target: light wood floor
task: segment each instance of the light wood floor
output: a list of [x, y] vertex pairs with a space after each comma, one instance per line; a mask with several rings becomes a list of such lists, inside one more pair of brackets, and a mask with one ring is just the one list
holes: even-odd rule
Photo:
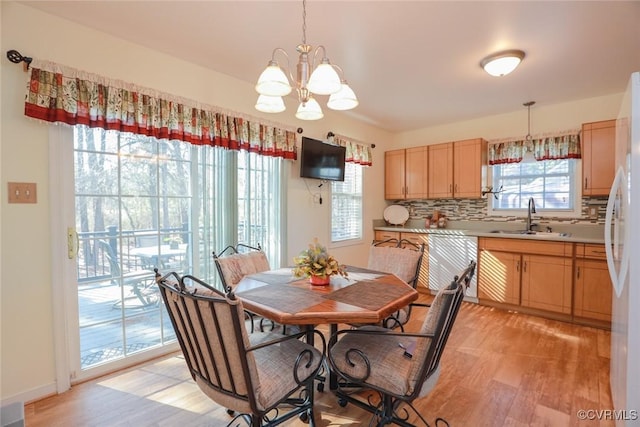
[[[441, 361], [441, 375], [437, 385], [430, 395], [418, 400], [416, 406], [431, 423], [437, 416], [446, 419], [451, 427], [484, 426], [614, 426], [612, 421], [580, 421], [577, 415], [578, 410], [613, 409], [609, 389], [610, 332], [471, 304], [464, 302]], [[100, 427], [123, 426], [224, 426], [229, 420], [225, 410], [205, 397], [190, 378], [181, 355], [177, 354], [75, 386], [69, 392], [25, 405], [26, 426], [85, 426]], [[350, 405], [341, 409], [332, 394], [327, 391], [316, 394], [317, 426], [359, 426], [368, 424], [369, 414]], [[298, 419], [284, 426], [305, 426]]]

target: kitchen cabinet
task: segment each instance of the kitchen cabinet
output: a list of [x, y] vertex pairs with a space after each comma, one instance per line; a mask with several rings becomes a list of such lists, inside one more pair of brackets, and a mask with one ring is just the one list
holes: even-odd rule
[[488, 300], [511, 305], [520, 305], [520, 274], [521, 254], [488, 249], [482, 243], [483, 239], [480, 239], [479, 265], [478, 278], [478, 296], [479, 300]]
[[400, 150], [385, 151], [385, 199], [389, 199], [396, 200], [405, 198], [405, 149]]
[[610, 326], [612, 307], [612, 286], [607, 265], [604, 245], [588, 244], [576, 244], [576, 257], [574, 283], [574, 304], [573, 313], [576, 320], [591, 323], [590, 321], [603, 322], [605, 326]]
[[429, 146], [428, 177], [428, 198], [450, 198], [453, 194], [453, 143], [443, 143]]
[[[374, 240], [377, 241], [384, 241], [390, 239], [395, 239], [400, 240], [400, 232], [383, 231], [377, 230], [374, 233]], [[395, 246], [398, 244], [396, 243], [389, 243], [387, 244], [382, 245], [384, 246]]]
[[570, 315], [572, 305], [571, 296], [573, 259], [569, 257], [558, 257], [542, 255], [522, 255], [521, 306]]
[[614, 178], [615, 168], [615, 120], [608, 120], [582, 124], [581, 147], [583, 180], [582, 184], [583, 188], [583, 195], [590, 196], [608, 196]]
[[482, 189], [486, 182], [487, 156], [487, 141], [480, 138], [433, 145], [429, 146], [429, 157], [428, 182], [429, 198], [480, 198]]
[[486, 183], [487, 163], [487, 141], [479, 138], [469, 140], [454, 142], [454, 197], [461, 198], [482, 198], [481, 192]]
[[415, 199], [426, 198], [428, 193], [427, 176], [428, 148], [425, 146], [398, 150], [393, 150], [385, 152], [385, 199], [391, 200], [406, 199]]
[[479, 238], [480, 261], [478, 268], [478, 295], [480, 301], [507, 304], [560, 315], [570, 319], [572, 303], [571, 297], [573, 260], [573, 244], [561, 242], [544, 242], [520, 239]]

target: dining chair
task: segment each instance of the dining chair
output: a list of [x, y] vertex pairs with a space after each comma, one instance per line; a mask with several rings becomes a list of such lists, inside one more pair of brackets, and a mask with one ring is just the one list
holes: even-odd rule
[[[374, 241], [369, 249], [368, 268], [372, 270], [381, 271], [394, 274], [409, 284], [416, 290], [425, 251], [425, 243], [418, 244], [406, 239], [397, 239], [393, 238], [380, 241]], [[429, 306], [422, 303], [413, 303], [400, 309], [382, 321], [382, 326], [389, 328], [398, 328], [403, 329], [404, 325], [408, 322], [413, 307], [418, 306]]]
[[[393, 424], [404, 426], [414, 426], [409, 420], [409, 408], [415, 413], [416, 419], [429, 426], [425, 418], [413, 405], [415, 399], [427, 395], [435, 386], [440, 374], [440, 360], [467, 288], [475, 272], [476, 263], [472, 260], [467, 268], [448, 285], [438, 291], [419, 330], [415, 333], [392, 330], [378, 326], [365, 326], [355, 329], [338, 330], [328, 341], [335, 344], [328, 350], [328, 359], [332, 370], [341, 378], [336, 392], [341, 406], [352, 403], [374, 414], [371, 422], [378, 426]], [[435, 425], [449, 425], [443, 418], [436, 418]]]
[[[124, 302], [133, 298], [137, 299], [141, 304], [131, 305], [125, 306], [128, 308], [142, 308], [151, 305], [157, 304], [160, 300], [154, 285], [154, 271], [149, 269], [137, 268], [123, 272], [115, 250], [106, 240], [97, 240], [97, 250], [103, 254], [109, 265], [109, 271], [111, 278], [111, 282], [115, 285], [130, 286], [132, 295], [128, 297], [125, 297]], [[117, 301], [114, 306], [122, 305], [123, 301]]]
[[[284, 335], [273, 333], [248, 333], [245, 325], [243, 305], [230, 288], [224, 293], [194, 276], [188, 275], [181, 276], [173, 272], [162, 277], [156, 269], [156, 281], [190, 373], [200, 390], [212, 400], [225, 408], [232, 418], [227, 426], [236, 425], [241, 420], [253, 427], [278, 425], [297, 416], [314, 427], [313, 402], [314, 393], [313, 383], [325, 356], [325, 338], [320, 332], [310, 329], [296, 334]], [[319, 339], [317, 348], [309, 344], [315, 338]]]
[[[270, 270], [269, 262], [259, 243], [256, 247], [240, 243], [235, 246], [231, 245], [228, 246], [218, 253], [214, 252], [212, 253], [221, 284], [222, 291], [234, 290], [237, 285], [244, 276]], [[246, 315], [251, 319], [251, 332], [254, 332], [254, 324], [257, 319], [262, 330], [264, 319], [246, 310]], [[276, 326], [272, 324], [272, 329]]]

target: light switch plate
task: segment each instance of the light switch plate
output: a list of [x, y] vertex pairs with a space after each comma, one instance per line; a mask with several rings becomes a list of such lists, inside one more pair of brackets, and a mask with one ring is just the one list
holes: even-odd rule
[[8, 182], [8, 203], [22, 203], [33, 204], [37, 203], [37, 188], [36, 183], [30, 183]]

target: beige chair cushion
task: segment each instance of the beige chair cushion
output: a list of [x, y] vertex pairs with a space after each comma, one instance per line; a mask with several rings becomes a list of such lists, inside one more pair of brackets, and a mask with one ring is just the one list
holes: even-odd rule
[[[198, 305], [204, 329], [197, 328], [193, 329], [204, 353], [193, 352], [189, 346], [185, 355], [195, 366], [199, 366], [202, 371], [213, 373], [217, 370], [218, 374], [211, 377], [212, 381], [217, 381], [227, 390], [232, 382], [236, 385], [236, 394], [247, 397], [249, 383], [243, 374], [240, 351], [238, 345], [245, 348], [274, 339], [281, 339], [283, 335], [276, 333], [254, 333], [249, 336], [245, 327], [241, 326], [240, 343], [232, 327], [225, 327], [218, 330], [212, 314], [212, 308], [209, 301], [185, 299], [185, 304], [168, 304], [168, 310], [175, 312], [187, 311], [192, 320], [198, 319], [196, 307]], [[321, 352], [299, 340], [291, 339], [279, 344], [269, 346], [247, 353], [247, 363], [258, 406], [260, 410], [269, 408], [298, 387], [293, 374], [296, 359], [303, 350], [310, 350], [313, 354], [313, 362], [307, 368], [304, 363], [300, 363], [298, 375], [301, 380], [305, 379], [322, 364]], [[241, 412], [251, 413], [248, 400], [217, 391], [200, 377], [196, 375], [194, 379], [201, 390], [212, 399], [223, 406]], [[215, 312], [221, 325], [232, 325], [232, 316], [238, 316], [242, 320], [244, 311], [240, 300], [234, 300], [231, 304], [215, 303]], [[179, 335], [191, 334], [191, 328], [183, 329], [183, 325], [178, 323]], [[226, 369], [216, 363], [226, 359], [230, 361], [230, 370]], [[200, 296], [207, 293], [205, 288], [199, 287]]]
[[349, 349], [357, 349], [363, 352], [369, 360], [371, 369], [370, 375], [366, 383], [398, 395], [407, 395], [411, 393], [415, 382], [411, 381], [410, 373], [420, 368], [420, 364], [425, 362], [414, 355], [411, 359], [404, 356], [404, 349], [399, 346], [400, 342], [405, 348], [411, 348], [414, 344], [414, 339], [409, 337], [400, 337], [396, 335], [385, 335], [389, 330], [381, 327], [373, 326], [363, 326], [360, 330], [370, 330], [380, 332], [379, 335], [372, 335], [352, 333], [347, 334], [334, 345], [330, 351], [334, 362], [338, 370], [355, 378], [362, 378], [366, 372], [366, 366], [354, 352], [349, 356], [356, 366], [350, 366], [346, 358], [346, 354]]
[[417, 264], [422, 254], [418, 251], [394, 247], [376, 246], [371, 245], [370, 250], [368, 264], [368, 269], [390, 273], [395, 275], [406, 282], [410, 282], [415, 276], [417, 268]]
[[[374, 336], [365, 334], [349, 333], [342, 337], [331, 350], [332, 358], [338, 370], [355, 378], [361, 378], [365, 375], [366, 369], [364, 363], [358, 363], [358, 356], [352, 352], [350, 357], [356, 366], [352, 366], [347, 362], [346, 354], [349, 349], [360, 349], [369, 359], [371, 369], [370, 376], [365, 382], [394, 394], [401, 395], [407, 395], [412, 393], [416, 387], [420, 387], [420, 396], [424, 395], [434, 386], [439, 374], [439, 366], [437, 366], [423, 384], [417, 384], [417, 377], [421, 368], [426, 361], [427, 353], [432, 343], [432, 339], [427, 339], [394, 335], [384, 335], [390, 330], [377, 326], [363, 326], [359, 330], [370, 330], [380, 332]], [[419, 332], [425, 334], [433, 334], [440, 316], [446, 315], [445, 311], [450, 305], [450, 298], [456, 293], [457, 285], [452, 283], [456, 288], [447, 287], [440, 290], [434, 299]], [[411, 350], [412, 358], [404, 357], [404, 350], [400, 345]]]
[[256, 273], [270, 270], [268, 259], [263, 251], [254, 251], [249, 253], [235, 254], [218, 258], [218, 262], [222, 271], [226, 284], [234, 288], [244, 276]]

